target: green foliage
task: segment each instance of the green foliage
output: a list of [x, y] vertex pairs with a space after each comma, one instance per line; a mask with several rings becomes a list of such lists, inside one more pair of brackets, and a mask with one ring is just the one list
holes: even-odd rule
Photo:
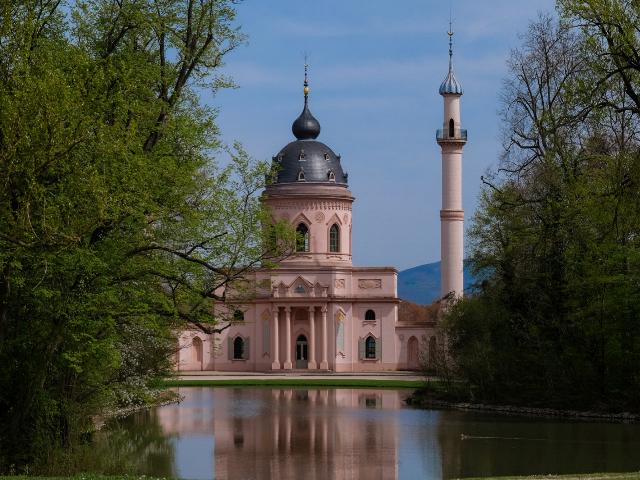
[[[234, 26], [233, 0], [100, 0], [72, 1], [27, 0], [0, 3], [0, 263], [0, 470], [8, 464], [23, 465], [46, 456], [52, 449], [67, 445], [92, 427], [91, 416], [109, 407], [141, 403], [151, 397], [150, 382], [168, 371], [175, 348], [174, 330], [190, 326], [211, 333], [228, 319], [211, 317], [213, 302], [226, 302], [226, 292], [259, 266], [270, 265], [286, 254], [294, 235], [283, 225], [273, 226], [257, 195], [269, 168], [251, 160], [238, 144], [224, 152], [219, 141], [214, 111], [199, 104], [197, 89], [215, 90], [231, 84], [217, 73], [224, 56], [245, 40]], [[231, 159], [221, 166], [213, 158], [222, 152]], [[265, 249], [267, 238], [283, 239]]]
[[[633, 57], [623, 57], [624, 43], [636, 35], [626, 15], [631, 8], [637, 16], [640, 8], [623, 1], [603, 2], [595, 1], [562, 2], [566, 16], [560, 23], [544, 15], [531, 25], [520, 49], [514, 51], [510, 62], [511, 76], [505, 81], [503, 119], [505, 126], [505, 148], [499, 171], [484, 179], [485, 189], [471, 231], [473, 265], [482, 278], [487, 278], [478, 295], [461, 302], [451, 310], [446, 321], [450, 352], [473, 397], [485, 400], [555, 406], [565, 408], [640, 409], [640, 136], [640, 112], [632, 98], [640, 80]], [[622, 30], [610, 36], [608, 28], [600, 29], [589, 23], [602, 18], [607, 23], [616, 20]]]

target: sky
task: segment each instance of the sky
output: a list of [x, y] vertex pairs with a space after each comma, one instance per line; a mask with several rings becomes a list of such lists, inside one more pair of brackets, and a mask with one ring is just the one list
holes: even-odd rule
[[[443, 104], [437, 89], [447, 73], [449, 5], [445, 0], [246, 0], [238, 5], [238, 23], [248, 36], [248, 43], [228, 55], [223, 73], [232, 77], [239, 88], [204, 94], [203, 101], [219, 110], [218, 123], [225, 144], [240, 141], [255, 159], [270, 161], [293, 137], [290, 126], [302, 109], [303, 64], [306, 52], [310, 66], [310, 109], [323, 128], [318, 139], [342, 156], [343, 169], [349, 173], [349, 188], [356, 198], [353, 214], [353, 261], [357, 266], [393, 266], [400, 270], [440, 260], [441, 157], [434, 130], [442, 128]], [[554, 11], [554, 0], [452, 0], [455, 74], [465, 90], [462, 99], [462, 128], [467, 128], [470, 136], [463, 155], [463, 201], [466, 229], [476, 209], [481, 184], [480, 176], [497, 164], [501, 150], [499, 92], [507, 72], [506, 63], [511, 50], [519, 45], [519, 37], [538, 13]]]

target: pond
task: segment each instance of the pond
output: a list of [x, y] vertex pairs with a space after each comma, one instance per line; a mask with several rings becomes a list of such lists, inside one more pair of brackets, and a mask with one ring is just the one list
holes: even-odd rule
[[92, 456], [103, 460], [99, 469], [189, 479], [434, 479], [476, 476], [576, 473], [640, 470], [640, 425], [537, 419], [443, 410], [418, 410], [404, 406], [403, 400], [411, 392], [406, 390], [301, 388], [254, 388], [191, 387], [176, 389], [184, 398], [183, 402], [137, 413], [110, 423], [99, 437]]

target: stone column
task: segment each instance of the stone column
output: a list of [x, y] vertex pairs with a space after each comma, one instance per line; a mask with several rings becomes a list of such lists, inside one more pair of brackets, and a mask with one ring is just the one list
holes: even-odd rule
[[292, 348], [291, 337], [291, 307], [285, 307], [285, 339], [286, 343], [285, 350], [285, 360], [283, 368], [286, 370], [292, 370], [291, 352]]
[[322, 310], [322, 354], [320, 366], [320, 369], [324, 370], [328, 370], [327, 349], [328, 338], [327, 337], [327, 307], [323, 305]]
[[273, 323], [272, 333], [273, 337], [273, 355], [272, 370], [276, 370], [280, 369], [279, 348], [279, 307], [273, 307], [272, 313]]
[[308, 369], [317, 369], [316, 357], [315, 352], [316, 339], [315, 334], [315, 307], [309, 307], [309, 320], [310, 328], [309, 351], [309, 356]]

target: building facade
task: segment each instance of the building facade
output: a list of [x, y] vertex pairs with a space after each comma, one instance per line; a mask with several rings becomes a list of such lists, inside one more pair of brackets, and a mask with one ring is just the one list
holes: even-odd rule
[[[397, 269], [390, 267], [354, 267], [352, 263], [352, 207], [355, 200], [348, 187], [348, 176], [343, 170], [341, 157], [318, 139], [321, 125], [309, 110], [309, 89], [305, 73], [303, 110], [291, 127], [296, 139], [284, 147], [273, 159], [275, 176], [264, 192], [263, 197], [274, 219], [289, 221], [299, 234], [295, 254], [281, 262], [277, 269], [258, 271], [253, 279], [257, 285], [270, 285], [247, 304], [237, 306], [236, 321], [220, 334], [206, 335], [197, 329], [180, 332], [176, 367], [181, 370], [258, 371], [297, 370], [318, 370], [340, 372], [367, 372], [414, 369], [434, 359], [436, 344], [435, 329], [439, 308], [411, 309], [397, 297]], [[444, 129], [438, 131], [437, 139], [442, 148], [443, 174], [442, 247], [442, 295], [462, 295], [462, 240], [461, 163], [463, 139], [460, 127], [460, 98], [462, 91], [454, 76], [450, 61], [448, 75], [440, 89], [445, 105]]]

